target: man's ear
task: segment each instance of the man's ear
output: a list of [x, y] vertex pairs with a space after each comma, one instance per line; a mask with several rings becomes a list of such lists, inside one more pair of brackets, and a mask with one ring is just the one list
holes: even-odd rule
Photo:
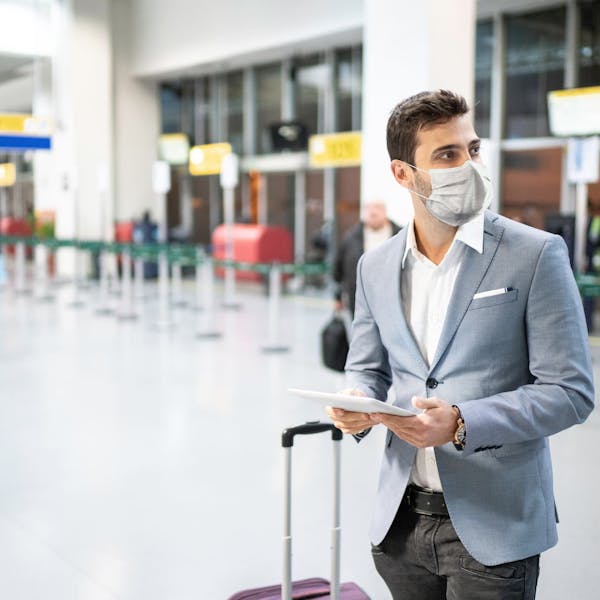
[[391, 167], [392, 173], [395, 179], [399, 184], [408, 189], [412, 188], [412, 177], [413, 179], [412, 169], [404, 162], [397, 159], [391, 160]]

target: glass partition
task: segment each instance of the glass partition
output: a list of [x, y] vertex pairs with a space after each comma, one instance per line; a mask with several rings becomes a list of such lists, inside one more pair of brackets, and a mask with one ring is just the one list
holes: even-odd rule
[[562, 89], [564, 85], [565, 47], [566, 41], [566, 7], [561, 7], [550, 10], [520, 15], [510, 15], [506, 17], [506, 54], [505, 58], [506, 78], [506, 126], [505, 137], [510, 138], [548, 136], [547, 92], [551, 90]]

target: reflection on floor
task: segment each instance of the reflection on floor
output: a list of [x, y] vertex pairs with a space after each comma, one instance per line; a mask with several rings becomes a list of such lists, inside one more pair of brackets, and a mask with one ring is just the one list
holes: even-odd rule
[[[281, 338], [292, 347], [287, 354], [261, 353], [267, 334], [267, 299], [259, 289], [240, 292], [240, 311], [218, 311], [212, 327], [224, 335], [217, 340], [195, 338], [200, 313], [182, 309], [173, 314], [177, 324], [171, 329], [157, 329], [157, 301], [144, 301], [138, 321], [124, 322], [94, 313], [96, 293], [86, 292], [87, 305], [78, 311], [67, 306], [69, 291], [64, 289], [55, 303], [44, 305], [6, 290], [0, 292], [0, 569], [1, 597], [17, 600], [223, 600], [237, 590], [280, 581], [282, 510], [282, 458], [279, 435], [283, 427], [321, 417], [320, 408], [286, 395], [287, 386], [336, 391], [344, 386], [344, 377], [320, 366], [318, 334], [330, 314], [328, 300], [316, 297], [286, 297], [282, 302]], [[597, 473], [600, 415], [595, 412], [585, 425], [557, 435], [552, 441], [557, 502], [561, 520], [559, 545], [544, 555], [538, 599], [595, 598], [595, 565], [600, 552], [600, 524], [594, 512], [600, 489]], [[327, 437], [297, 440], [294, 450], [294, 577], [328, 576], [331, 450]], [[349, 439], [343, 441], [342, 578], [358, 582], [376, 600], [390, 598], [371, 564], [367, 532], [383, 437], [379, 431], [359, 446]], [[600, 348], [592, 347], [597, 362]]]

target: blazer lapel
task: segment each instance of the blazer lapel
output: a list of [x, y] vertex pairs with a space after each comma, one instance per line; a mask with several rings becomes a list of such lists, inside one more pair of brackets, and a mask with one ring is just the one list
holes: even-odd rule
[[433, 371], [442, 357], [455, 334], [472, 300], [492, 261], [505, 229], [493, 222], [498, 218], [487, 212], [484, 223], [484, 241], [482, 254], [469, 247], [468, 248], [456, 279], [435, 355], [429, 371]]

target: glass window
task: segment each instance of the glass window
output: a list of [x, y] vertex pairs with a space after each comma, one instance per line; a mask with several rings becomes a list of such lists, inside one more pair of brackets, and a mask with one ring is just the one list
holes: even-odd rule
[[243, 116], [244, 105], [243, 84], [243, 71], [237, 71], [226, 74], [226, 99], [225, 116], [227, 128], [227, 137], [229, 142], [232, 146], [234, 152], [241, 155], [243, 152], [243, 125], [244, 121]]
[[280, 63], [274, 63], [257, 68], [255, 72], [256, 80], [256, 116], [257, 152], [258, 154], [271, 152], [271, 145], [269, 137], [269, 125], [281, 121], [281, 89], [282, 85], [281, 76], [281, 67]]
[[328, 67], [325, 63], [322, 54], [297, 59], [294, 66], [295, 74], [295, 118], [306, 126], [309, 135], [324, 132], [323, 120], [325, 91], [328, 77]]
[[516, 151], [507, 151], [503, 152], [502, 195], [502, 215], [541, 229], [545, 229], [547, 215], [560, 213], [560, 206], [562, 171], [562, 148], [547, 148], [543, 149]]
[[581, 3], [580, 12], [580, 21], [581, 25], [580, 34], [579, 61], [579, 78], [578, 85], [582, 87], [600, 85], [600, 2], [589, 0]]
[[191, 80], [187, 80], [182, 83], [181, 88], [181, 120], [180, 131], [188, 135], [189, 140], [192, 145], [195, 143], [195, 82]]
[[549, 136], [547, 112], [547, 91], [561, 89], [564, 85], [565, 41], [566, 35], [566, 7], [560, 7], [555, 9], [523, 15], [512, 15], [506, 17], [506, 138]]
[[177, 133], [181, 131], [182, 92], [181, 87], [176, 81], [171, 83], [163, 83], [160, 88], [161, 122], [161, 133]]
[[482, 21], [477, 23], [476, 34], [475, 86], [475, 98], [474, 111], [475, 129], [480, 137], [490, 137], [490, 131], [491, 83], [493, 54], [493, 21]]
[[207, 77], [199, 78], [195, 83], [195, 117], [194, 121], [195, 127], [195, 144], [203, 144], [219, 142], [223, 140], [216, 139], [216, 130], [217, 124], [213, 116], [213, 104], [211, 80]]
[[335, 80], [336, 90], [336, 131], [353, 131], [361, 129], [362, 76], [362, 47], [341, 49], [336, 52], [336, 76]]

